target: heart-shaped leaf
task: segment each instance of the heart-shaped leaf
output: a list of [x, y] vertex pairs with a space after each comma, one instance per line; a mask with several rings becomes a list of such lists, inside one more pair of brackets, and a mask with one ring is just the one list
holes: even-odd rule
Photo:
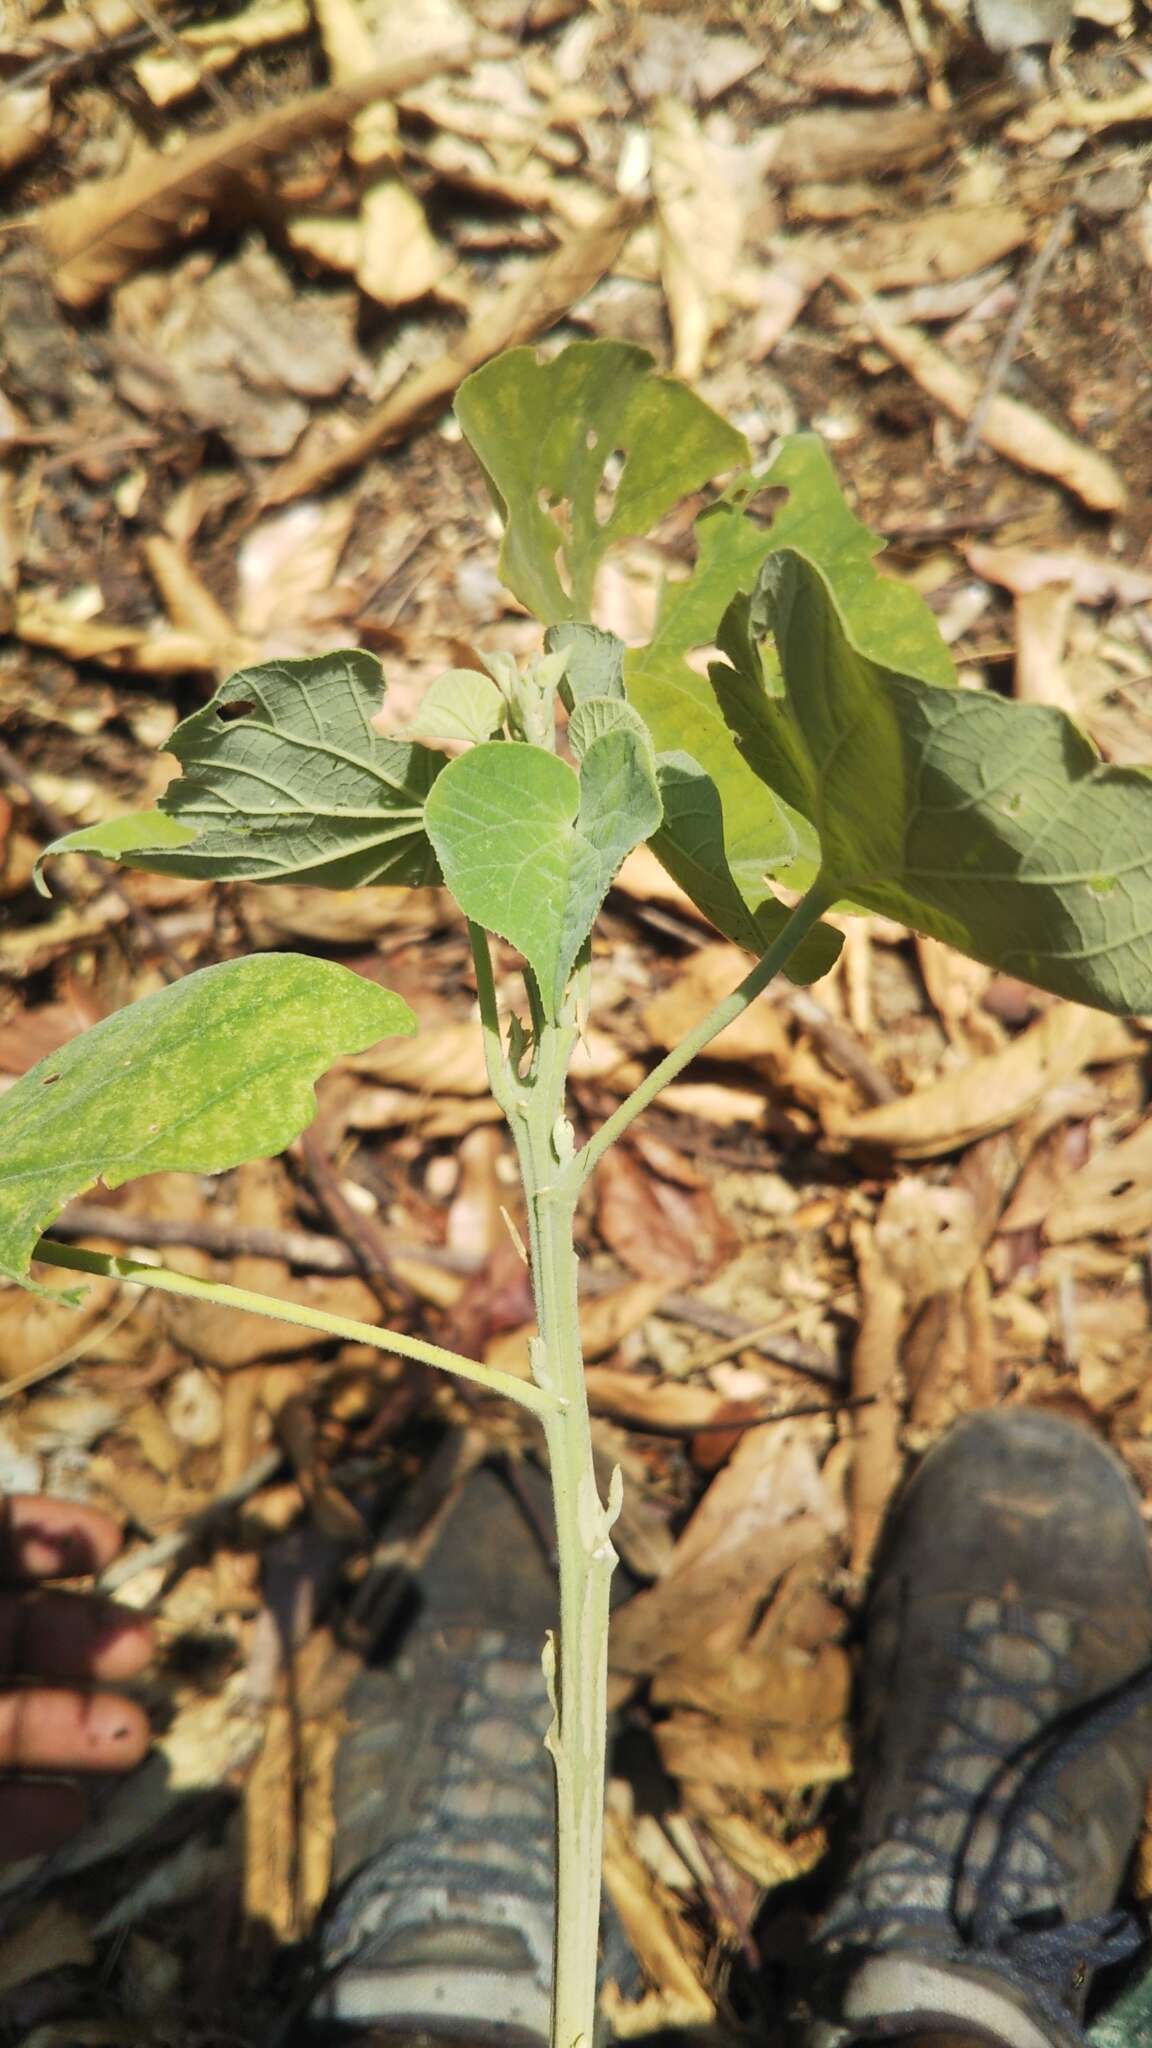
[[295, 955], [261, 954], [204, 969], [113, 1014], [42, 1060], [0, 1097], [0, 1276], [23, 1283], [37, 1238], [68, 1201], [100, 1179], [111, 1189], [136, 1176], [170, 1170], [209, 1174], [280, 1151], [309, 1123], [316, 1109], [312, 1083], [340, 1056], [365, 1050], [386, 1035], [411, 1035], [416, 1021], [403, 999], [334, 963]]
[[222, 684], [208, 704], [178, 726], [167, 745], [185, 771], [162, 795], [158, 810], [194, 835], [174, 845], [170, 825], [159, 823], [150, 842], [140, 813], [123, 822], [125, 843], [114, 846], [109, 826], [78, 830], [53, 843], [47, 854], [86, 850], [118, 858], [128, 865], [201, 878], [304, 882], [342, 890], [364, 882], [416, 886], [439, 879], [423, 824], [424, 801], [445, 757], [423, 746], [381, 737], [372, 722], [384, 695], [382, 672], [374, 656], [356, 650], [270, 663], [239, 671]]
[[889, 669], [862, 652], [824, 574], [791, 551], [766, 563], [756, 603], [771, 621], [785, 693], [778, 697], [748, 644], [737, 665], [714, 664], [713, 678], [749, 763], [807, 813], [820, 837], [823, 880], [837, 895], [947, 941], [961, 951], [1067, 998], [1124, 1014], [1152, 1009], [1152, 772], [1105, 765], [1072, 722], [1057, 710], [1008, 702], [990, 693], [944, 688]]
[[544, 623], [590, 616], [594, 574], [606, 550], [618, 540], [646, 533], [669, 509], [708, 479], [747, 460], [746, 440], [681, 382], [653, 374], [653, 358], [644, 350], [614, 340], [572, 343], [552, 360], [541, 360], [527, 347], [504, 352], [464, 381], [456, 398], [455, 415], [485, 471], [505, 529], [499, 569], [506, 586]]
[[611, 881], [628, 852], [655, 830], [662, 814], [650, 746], [639, 724], [627, 723], [591, 737], [579, 773], [546, 749], [519, 743], [487, 743], [449, 762], [428, 800], [425, 822], [448, 886], [466, 916], [513, 943], [529, 962], [550, 1015], [556, 1013], [571, 973]]
[[506, 709], [503, 694], [492, 679], [477, 670], [451, 669], [435, 679], [424, 694], [415, 717], [405, 729], [405, 737], [411, 739], [450, 740], [480, 743], [496, 736], [504, 721]]

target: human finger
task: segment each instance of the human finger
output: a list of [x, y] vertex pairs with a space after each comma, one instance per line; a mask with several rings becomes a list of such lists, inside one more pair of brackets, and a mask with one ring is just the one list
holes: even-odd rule
[[0, 1770], [116, 1772], [129, 1770], [145, 1756], [150, 1743], [150, 1728], [144, 1712], [134, 1701], [116, 1694], [79, 1692], [61, 1688], [31, 1687], [0, 1693]]
[[0, 1593], [0, 1676], [11, 1677], [116, 1681], [135, 1676], [149, 1663], [153, 1650], [153, 1633], [150, 1624], [132, 1611], [98, 1595], [55, 1590]]
[[99, 1510], [76, 1503], [32, 1495], [16, 1495], [0, 1498], [0, 1579], [30, 1580], [84, 1576], [102, 1570], [119, 1552], [123, 1540], [121, 1528], [112, 1517]]

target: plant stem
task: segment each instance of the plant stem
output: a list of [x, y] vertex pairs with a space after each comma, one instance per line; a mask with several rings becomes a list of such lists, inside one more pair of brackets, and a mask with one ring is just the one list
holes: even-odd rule
[[834, 900], [818, 878], [792, 912], [773, 943], [737, 988], [719, 1002], [619, 1105], [572, 1160], [564, 1175], [581, 1187], [604, 1154], [657, 1095], [715, 1037], [735, 1020], [769, 984]]
[[562, 1410], [562, 1399], [541, 1386], [471, 1360], [455, 1352], [414, 1337], [313, 1308], [222, 1283], [211, 1282], [133, 1260], [61, 1245], [41, 1238], [33, 1255], [36, 1260], [56, 1267], [92, 1273], [221, 1306], [244, 1310], [317, 1331], [320, 1335], [368, 1344], [381, 1351], [393, 1352], [446, 1371], [512, 1399], [546, 1422]]
[[572, 1145], [564, 1114], [567, 1067], [577, 1038], [574, 1000], [569, 996], [566, 1016], [557, 1024], [542, 1016], [532, 1085], [522, 1096], [512, 1125], [527, 1199], [532, 1270], [539, 1333], [532, 1350], [534, 1374], [539, 1385], [560, 1399], [544, 1421], [552, 1480], [560, 1583], [560, 1644], [545, 1657], [553, 1692], [554, 1718], [547, 1740], [555, 1768], [557, 1792], [557, 1881], [552, 2030], [552, 2048], [591, 2048], [596, 2013], [607, 1707], [607, 1656], [610, 1582], [616, 1559], [610, 1535], [619, 1499], [602, 1504], [596, 1482], [579, 1328], [574, 1216], [579, 1187], [565, 1184], [560, 1168]]

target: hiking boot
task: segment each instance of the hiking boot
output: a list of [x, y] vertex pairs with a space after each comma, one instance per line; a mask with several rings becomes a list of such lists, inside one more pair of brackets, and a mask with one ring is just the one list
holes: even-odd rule
[[1047, 1413], [1017, 1410], [976, 1415], [957, 1424], [899, 1497], [881, 1540], [866, 1621], [859, 1769], [863, 1785], [855, 1859], [817, 1934], [816, 2048], [913, 2034], [1028, 2048], [1073, 2048], [1092, 1971], [1133, 1951], [1142, 1939], [1129, 1918], [1111, 1912], [1140, 1823], [1152, 1757], [1152, 1569], [1136, 1496], [1116, 1458], [1087, 1431]]
[[524, 1512], [494, 1471], [483, 1466], [469, 1477], [418, 1580], [416, 1612], [387, 1667], [366, 1669], [345, 1702], [350, 1728], [338, 1751], [334, 1793], [335, 1840], [333, 1900], [319, 1932], [325, 1987], [312, 2006], [313, 2018], [329, 2022], [324, 2040], [499, 2043], [501, 2048], [539, 2048], [548, 2041], [553, 1937], [554, 1774], [542, 1741], [551, 1715], [540, 1662], [545, 1633], [556, 1621], [554, 1572]]

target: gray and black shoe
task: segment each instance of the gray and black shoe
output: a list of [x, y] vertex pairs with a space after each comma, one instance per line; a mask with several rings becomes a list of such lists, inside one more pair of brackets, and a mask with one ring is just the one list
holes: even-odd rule
[[540, 1659], [544, 1638], [556, 1615], [553, 1573], [526, 1516], [494, 1471], [483, 1467], [469, 1478], [418, 1581], [417, 1605], [397, 1650], [384, 1668], [366, 1670], [352, 1687], [345, 1707], [351, 1724], [336, 1758], [334, 1899], [320, 1930], [324, 1987], [311, 2010], [332, 2041], [496, 2042], [503, 2048], [537, 2048], [548, 2041], [553, 1934], [553, 1788], [551, 1763], [542, 1743], [550, 1715]]
[[1141, 1930], [1113, 1908], [1140, 1823], [1152, 1758], [1152, 1568], [1136, 1496], [1115, 1456], [1086, 1431], [1048, 1413], [1012, 1410], [966, 1418], [925, 1460], [897, 1502], [880, 1546], [867, 1618], [859, 1772], [863, 1785], [856, 1856], [817, 1936], [814, 2048], [916, 2035], [1020, 2048], [1075, 2048], [1092, 1972], [1140, 1946]]

